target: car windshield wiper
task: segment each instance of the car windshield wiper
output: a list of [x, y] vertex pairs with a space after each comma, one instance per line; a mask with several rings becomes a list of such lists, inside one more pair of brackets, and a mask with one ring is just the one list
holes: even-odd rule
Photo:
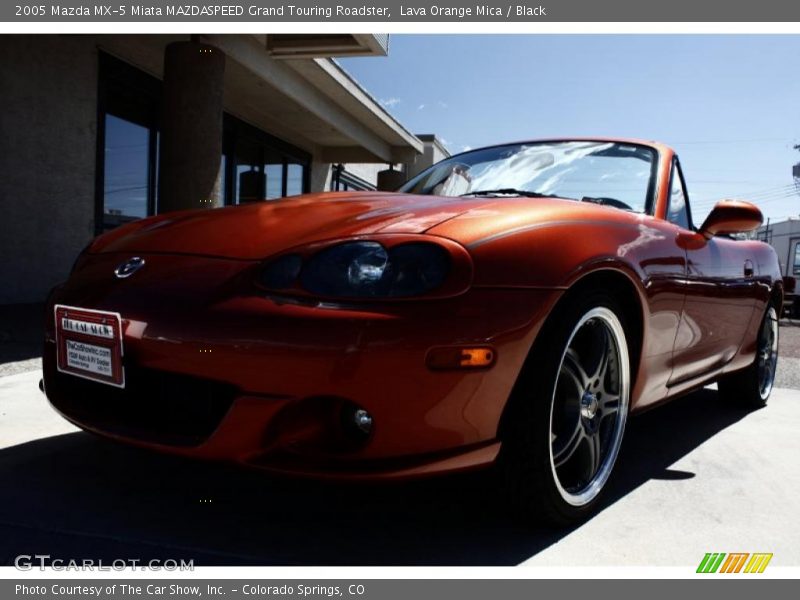
[[558, 196], [531, 191], [521, 190], [514, 188], [501, 188], [499, 189], [479, 190], [461, 194], [460, 197], [475, 196], [504, 195], [511, 195], [535, 198], [553, 198]]

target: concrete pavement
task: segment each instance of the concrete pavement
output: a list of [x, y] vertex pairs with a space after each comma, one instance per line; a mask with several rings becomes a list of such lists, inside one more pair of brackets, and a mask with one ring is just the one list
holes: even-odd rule
[[706, 389], [631, 420], [604, 511], [581, 527], [563, 532], [525, 530], [509, 519], [494, 493], [495, 481], [489, 472], [397, 485], [347, 485], [278, 479], [256, 472], [159, 455], [114, 444], [76, 430], [53, 411], [37, 388], [38, 371], [0, 377], [0, 480], [9, 484], [0, 486], [0, 564], [9, 564], [18, 553], [42, 553], [61, 558], [193, 558], [197, 564], [290, 564], [321, 565], [347, 564], [604, 565], [694, 566], [707, 551], [773, 551], [773, 565], [800, 565], [800, 521], [800, 470], [795, 459], [800, 453], [800, 392], [776, 389], [767, 409], [748, 413], [721, 404], [714, 390]]
[[776, 386], [794, 389], [800, 389], [800, 321], [785, 319], [780, 322], [779, 345], [779, 360], [778, 371], [776, 375]]
[[35, 440], [77, 431], [78, 429], [59, 416], [55, 411], [50, 408], [44, 396], [38, 389], [38, 382], [41, 377], [41, 370], [37, 369], [0, 377], [0, 450]]
[[[728, 412], [715, 401], [696, 394], [686, 399], [684, 418], [695, 423], [666, 422], [660, 430], [660, 439], [649, 443], [640, 438], [641, 424], [634, 419], [618, 466], [623, 476], [630, 469], [637, 469], [632, 445], [642, 452], [670, 453], [670, 445], [683, 443], [679, 439], [695, 428], [709, 427], [716, 418], [721, 426], [717, 432], [707, 431], [698, 445], [672, 462], [659, 474], [652, 474], [646, 483], [626, 494], [589, 522], [528, 561], [535, 565], [667, 565], [699, 563], [705, 552], [774, 552], [773, 565], [800, 566], [800, 522], [795, 517], [800, 507], [800, 471], [794, 459], [800, 448], [800, 391], [775, 388], [767, 408], [749, 413]], [[643, 416], [656, 426], [661, 409]], [[703, 407], [695, 415], [690, 407], [694, 400]], [[711, 399], [716, 391], [703, 391]]]

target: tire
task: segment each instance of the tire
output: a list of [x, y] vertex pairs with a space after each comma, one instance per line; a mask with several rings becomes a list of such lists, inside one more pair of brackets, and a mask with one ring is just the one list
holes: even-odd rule
[[549, 525], [566, 526], [588, 518], [595, 510], [608, 481], [621, 444], [628, 413], [631, 384], [630, 363], [623, 312], [613, 297], [605, 293], [591, 292], [586, 297], [572, 296], [549, 318], [525, 364], [509, 401], [501, 429], [502, 445], [498, 463], [504, 481], [507, 498], [518, 515], [526, 521]]
[[731, 374], [718, 381], [718, 389], [720, 397], [727, 402], [748, 409], [756, 409], [766, 406], [773, 387], [777, 367], [779, 330], [777, 312], [775, 306], [770, 304], [764, 314], [758, 336], [756, 357], [751, 365], [745, 369]]

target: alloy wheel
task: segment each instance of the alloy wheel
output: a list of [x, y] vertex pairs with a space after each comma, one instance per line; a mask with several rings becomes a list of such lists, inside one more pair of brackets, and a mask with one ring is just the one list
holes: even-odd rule
[[585, 506], [598, 495], [609, 478], [620, 447], [628, 412], [630, 389], [629, 360], [626, 339], [621, 323], [613, 311], [604, 307], [596, 307], [585, 314], [573, 329], [563, 353], [550, 409], [550, 463], [557, 489], [564, 500], [574, 506]]
[[770, 394], [774, 383], [775, 378], [778, 354], [778, 320], [775, 308], [770, 306], [765, 316], [759, 336], [758, 342], [757, 359], [758, 371], [759, 393], [762, 399], [766, 400]]

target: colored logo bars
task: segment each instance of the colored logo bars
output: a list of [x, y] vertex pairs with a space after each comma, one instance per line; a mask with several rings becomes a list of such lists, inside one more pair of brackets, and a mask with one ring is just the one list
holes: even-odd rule
[[773, 553], [706, 553], [696, 570], [697, 573], [763, 573], [773, 556]]

